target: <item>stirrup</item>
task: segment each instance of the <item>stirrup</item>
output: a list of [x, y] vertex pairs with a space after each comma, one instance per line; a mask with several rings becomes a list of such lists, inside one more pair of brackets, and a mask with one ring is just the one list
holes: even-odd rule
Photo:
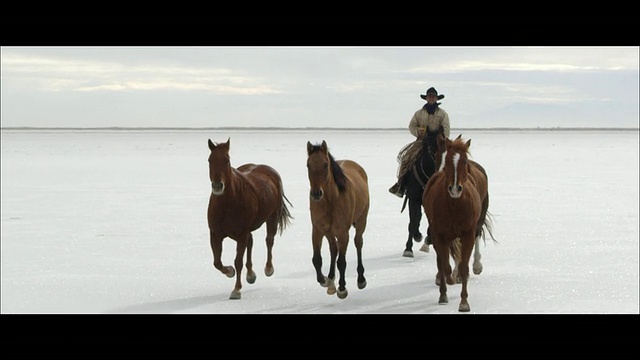
[[404, 190], [401, 189], [399, 184], [395, 183], [390, 189], [389, 187], [389, 192], [394, 195], [399, 196], [397, 197], [402, 198], [404, 195]]

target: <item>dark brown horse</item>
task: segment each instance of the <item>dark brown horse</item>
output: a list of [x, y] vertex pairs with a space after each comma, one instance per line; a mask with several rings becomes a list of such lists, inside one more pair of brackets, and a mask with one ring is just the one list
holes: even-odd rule
[[[363, 234], [366, 227], [370, 202], [368, 184], [368, 177], [364, 169], [356, 162], [349, 160], [335, 160], [328, 150], [327, 144], [324, 140], [321, 145], [313, 145], [307, 142], [307, 166], [310, 185], [310, 211], [312, 223], [312, 239], [313, 255], [312, 262], [316, 271], [317, 280], [320, 285], [327, 288], [327, 293], [331, 295], [337, 292], [334, 283], [336, 262], [340, 275], [337, 296], [341, 299], [347, 298], [348, 293], [345, 279], [346, 263], [346, 253], [349, 240], [349, 231], [352, 225], [355, 229], [354, 241], [357, 252], [357, 284], [359, 289], [364, 289], [366, 285], [362, 260]], [[323, 276], [321, 251], [322, 241], [325, 236], [328, 241], [331, 256], [328, 277]]]
[[458, 249], [455, 242], [459, 241], [459, 269], [462, 284], [461, 297], [459, 311], [464, 312], [471, 311], [467, 300], [468, 296], [467, 286], [469, 271], [469, 260], [477, 240], [483, 233], [481, 228], [485, 227], [491, 234], [491, 227], [487, 217], [488, 199], [488, 182], [486, 174], [481, 168], [470, 161], [468, 157], [471, 140], [464, 142], [460, 136], [454, 140], [444, 138], [439, 140], [439, 151], [442, 155], [440, 161], [440, 170], [431, 177], [425, 188], [423, 195], [423, 207], [429, 223], [429, 231], [437, 256], [437, 266], [438, 272], [437, 279], [440, 289], [439, 303], [444, 304], [448, 303], [446, 284], [453, 285], [454, 281], [449, 260], [450, 254], [450, 249]]
[[[253, 241], [252, 232], [266, 223], [267, 260], [264, 271], [266, 276], [271, 276], [274, 271], [272, 260], [272, 249], [276, 232], [282, 232], [289, 224], [292, 218], [286, 204], [292, 205], [284, 194], [281, 178], [277, 171], [268, 165], [258, 164], [244, 164], [236, 169], [231, 166], [229, 154], [230, 139], [225, 143], [213, 143], [209, 138], [208, 146], [211, 151], [208, 159], [209, 165], [209, 176], [212, 188], [207, 213], [211, 247], [214, 259], [213, 266], [230, 278], [236, 275], [235, 285], [229, 299], [241, 299], [241, 277], [245, 249], [246, 253], [247, 283], [255, 283], [256, 275], [252, 267], [252, 253]], [[221, 260], [222, 242], [227, 236], [236, 241], [235, 267], [223, 265]]]

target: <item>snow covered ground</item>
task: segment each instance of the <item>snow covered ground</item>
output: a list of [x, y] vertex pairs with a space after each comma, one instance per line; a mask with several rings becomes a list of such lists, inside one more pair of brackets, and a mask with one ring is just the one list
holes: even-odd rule
[[[449, 286], [449, 305], [438, 305], [435, 252], [415, 252], [415, 258], [401, 257], [407, 235], [408, 213], [400, 213], [402, 201], [386, 192], [395, 180], [397, 151], [412, 139], [407, 131], [265, 130], [24, 131], [3, 130], [1, 136], [1, 276], [2, 314], [141, 314], [409, 314], [458, 313], [460, 285]], [[469, 303], [474, 314], [638, 314], [639, 142], [639, 131], [593, 130], [452, 130], [451, 135], [472, 139], [471, 156], [487, 169], [496, 244], [489, 241], [481, 247], [484, 272], [469, 277]], [[258, 280], [252, 285], [243, 280], [242, 300], [228, 300], [234, 282], [213, 268], [206, 217], [209, 192], [207, 138], [217, 143], [231, 138], [231, 164], [236, 167], [246, 162], [267, 163], [280, 171], [294, 218], [291, 226], [274, 241], [274, 276], [266, 277], [262, 271], [265, 260], [264, 227], [255, 232], [254, 262]], [[347, 298], [341, 301], [316, 283], [312, 259], [305, 143], [326, 141], [335, 159], [355, 159], [369, 172], [371, 206], [363, 253], [367, 288], [357, 290], [355, 249], [351, 240], [347, 257]], [[223, 245], [223, 263], [232, 265], [236, 243], [228, 238]], [[323, 247], [326, 268], [329, 257], [326, 242]], [[420, 227], [426, 231], [426, 217]]]

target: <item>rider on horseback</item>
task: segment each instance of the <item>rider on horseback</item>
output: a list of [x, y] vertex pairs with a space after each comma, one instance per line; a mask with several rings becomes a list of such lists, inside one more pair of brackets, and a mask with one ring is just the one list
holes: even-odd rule
[[415, 112], [409, 124], [409, 132], [416, 137], [415, 141], [404, 146], [400, 151], [398, 155], [398, 161], [400, 165], [397, 174], [398, 180], [389, 190], [389, 192], [401, 198], [405, 195], [406, 175], [413, 164], [420, 149], [423, 137], [428, 133], [436, 133], [441, 126], [447, 139], [450, 132], [450, 123], [448, 113], [443, 109], [439, 107], [440, 103], [436, 102], [446, 97], [438, 94], [437, 90], [431, 86], [424, 95], [419, 96], [428, 102], [423, 107]]

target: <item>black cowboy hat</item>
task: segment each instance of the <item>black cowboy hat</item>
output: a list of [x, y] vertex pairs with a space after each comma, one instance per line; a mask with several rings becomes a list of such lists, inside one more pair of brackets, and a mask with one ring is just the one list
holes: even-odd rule
[[440, 100], [444, 98], [446, 96], [442, 95], [438, 95], [438, 94], [437, 90], [434, 87], [430, 87], [426, 92], [425, 96], [421, 94], [420, 97], [425, 100], [429, 94], [433, 94], [436, 95], [438, 100]]

